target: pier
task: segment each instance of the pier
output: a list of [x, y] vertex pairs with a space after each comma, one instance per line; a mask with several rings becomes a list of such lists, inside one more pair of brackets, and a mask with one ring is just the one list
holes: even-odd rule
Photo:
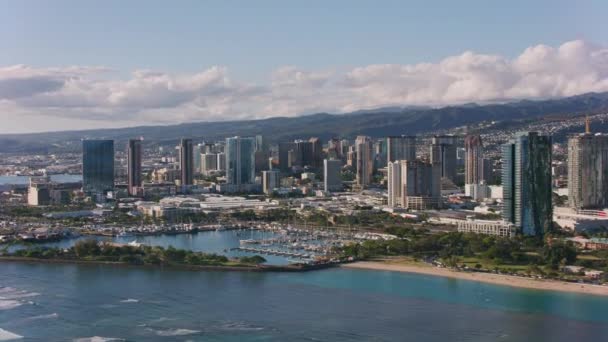
[[314, 257], [314, 255], [302, 253], [292, 252], [274, 249], [257, 248], [247, 247], [238, 247], [230, 249], [232, 250], [242, 251], [247, 252], [261, 254], [281, 256], [298, 258], [307, 259]]

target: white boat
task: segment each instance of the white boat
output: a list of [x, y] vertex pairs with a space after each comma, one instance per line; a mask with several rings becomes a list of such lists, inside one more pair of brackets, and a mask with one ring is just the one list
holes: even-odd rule
[[132, 247], [141, 247], [142, 245], [142, 243], [139, 243], [135, 240], [132, 241], [127, 244], [128, 245]]

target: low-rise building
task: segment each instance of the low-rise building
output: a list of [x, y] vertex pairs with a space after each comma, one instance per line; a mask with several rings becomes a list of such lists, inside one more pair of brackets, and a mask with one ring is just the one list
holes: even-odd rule
[[517, 229], [515, 225], [511, 223], [503, 221], [485, 220], [481, 220], [465, 219], [467, 220], [457, 221], [457, 228], [458, 232], [468, 233], [472, 233], [505, 237], [512, 237], [516, 235]]
[[573, 242], [578, 247], [583, 249], [596, 250], [608, 250], [608, 238], [586, 238], [579, 236], [572, 238], [567, 238], [567, 240]]
[[557, 223], [562, 228], [577, 231], [581, 231], [599, 229], [604, 229], [608, 228], [608, 210], [579, 210], [567, 207], [555, 207], [553, 213], [553, 221]]

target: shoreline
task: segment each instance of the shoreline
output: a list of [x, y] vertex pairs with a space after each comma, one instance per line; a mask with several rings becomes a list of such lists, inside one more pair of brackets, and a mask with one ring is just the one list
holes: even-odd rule
[[608, 296], [608, 286], [575, 283], [553, 280], [531, 279], [531, 278], [491, 273], [454, 271], [449, 269], [427, 266], [396, 264], [379, 261], [356, 261], [358, 262], [340, 265], [345, 268], [384, 271], [421, 274], [439, 277], [466, 280], [490, 284], [537, 290], [546, 291], [554, 291], [585, 294], [589, 295]]
[[132, 264], [124, 262], [110, 261], [81, 260], [63, 259], [47, 259], [37, 258], [0, 256], [0, 263], [5, 262], [15, 262], [37, 264], [52, 264], [93, 265], [141, 268], [170, 269], [200, 271], [214, 271], [237, 272], [306, 272], [331, 268], [337, 266], [334, 264], [303, 265], [299, 266], [263, 265], [256, 266], [240, 265], [199, 265], [177, 264], [166, 264], [162, 265], [150, 264]]

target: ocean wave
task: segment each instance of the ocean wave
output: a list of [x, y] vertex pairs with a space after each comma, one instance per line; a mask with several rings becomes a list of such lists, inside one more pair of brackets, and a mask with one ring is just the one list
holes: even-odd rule
[[14, 340], [21, 339], [24, 337], [23, 336], [10, 332], [1, 328], [0, 329], [0, 341], [9, 341]]
[[120, 341], [126, 341], [125, 339], [119, 338], [104, 337], [98, 336], [94, 336], [92, 337], [79, 338], [72, 340], [75, 342], [101, 342]]
[[262, 327], [252, 325], [245, 322], [238, 322], [228, 321], [220, 324], [219, 328], [220, 330], [233, 331], [260, 331], [265, 329]]
[[12, 287], [0, 287], [0, 294], [13, 292], [16, 291], [18, 290]]
[[7, 310], [15, 308], [22, 305], [22, 303], [18, 301], [14, 300], [0, 300], [0, 310]]
[[11, 293], [0, 295], [0, 300], [3, 299], [16, 299], [32, 297], [39, 296], [40, 294], [36, 292], [18, 291], [16, 291]]
[[148, 323], [153, 324], [160, 323], [170, 321], [174, 321], [178, 319], [176, 318], [160, 317], [160, 318], [152, 320]]
[[103, 304], [98, 307], [105, 309], [110, 309], [115, 308], [118, 306], [115, 304]]
[[169, 329], [163, 330], [147, 329], [155, 333], [156, 335], [164, 337], [179, 336], [192, 335], [201, 333], [201, 331], [200, 330], [196, 330], [177, 328], [179, 329]]
[[129, 299], [122, 300], [119, 302], [124, 303], [137, 303], [140, 301], [137, 299], [127, 298]]
[[25, 319], [23, 320], [29, 321], [33, 320], [50, 319], [58, 318], [60, 316], [56, 313], [52, 313], [50, 314], [34, 316]]

